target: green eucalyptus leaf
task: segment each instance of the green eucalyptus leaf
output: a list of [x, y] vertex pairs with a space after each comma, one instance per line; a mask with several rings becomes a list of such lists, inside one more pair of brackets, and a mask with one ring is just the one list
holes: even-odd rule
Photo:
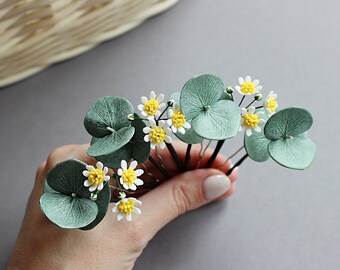
[[191, 123], [192, 127], [197, 134], [202, 137], [211, 140], [222, 140], [234, 137], [237, 132], [239, 128], [241, 117], [240, 109], [234, 102], [226, 100], [221, 100], [216, 103], [210, 106], [206, 111], [202, 111], [199, 115], [194, 118]]
[[100, 223], [105, 216], [107, 212], [109, 205], [111, 197], [111, 190], [109, 184], [106, 184], [102, 190], [98, 192], [98, 197], [96, 201], [94, 201], [98, 208], [98, 213], [95, 220], [85, 227], [79, 228], [83, 230], [88, 230], [92, 229]]
[[48, 184], [46, 180], [45, 180], [43, 189], [44, 193], [58, 193], [58, 192], [52, 189]]
[[98, 213], [98, 208], [96, 204], [92, 201], [88, 199], [76, 197], [73, 197], [59, 193], [45, 193], [40, 199], [40, 205], [42, 210], [49, 220], [50, 220], [57, 225], [62, 228], [71, 229], [80, 228], [86, 226], [95, 220]]
[[176, 132], [175, 135], [176, 137], [185, 143], [190, 144], [196, 144], [201, 143], [204, 139], [197, 134], [192, 127], [190, 129], [186, 129], [186, 130], [185, 134], [179, 133], [181, 132]]
[[135, 132], [135, 128], [130, 126], [131, 127], [124, 127], [104, 137], [100, 138], [93, 144], [89, 147], [88, 152], [87, 152], [89, 156], [95, 157], [112, 154], [113, 153], [125, 145], [130, 141], [133, 136]]
[[233, 101], [233, 100], [232, 96], [228, 93], [227, 93], [225, 89], [224, 91], [219, 99], [220, 100], [228, 100]]
[[305, 132], [311, 128], [313, 121], [312, 115], [306, 109], [297, 107], [291, 107], [279, 111], [269, 118], [266, 124], [264, 129], [264, 133], [267, 138], [271, 140], [285, 139], [290, 137], [294, 137]]
[[[128, 161], [132, 159], [136, 160], [138, 163], [142, 163], [146, 161], [150, 153], [150, 144], [144, 141], [144, 137], [145, 135], [142, 130], [146, 126], [142, 120], [134, 120], [131, 125], [135, 128], [135, 132], [131, 140], [125, 145], [121, 148], [109, 155], [97, 156], [97, 160], [101, 161], [106, 167], [116, 168], [120, 167], [121, 160], [125, 160]], [[94, 143], [100, 139], [92, 137], [92, 143]]]
[[[189, 128], [191, 129], [186, 129], [186, 130], [185, 134], [181, 134], [180, 132], [176, 132], [175, 135], [177, 138], [184, 142], [188, 144], [197, 144], [202, 142], [204, 138], [201, 137], [197, 135], [193, 128]], [[180, 92], [174, 92], [170, 97], [170, 99], [173, 99], [177, 105], [178, 104], [180, 107]], [[188, 121], [189, 123], [191, 122], [189, 121]]]
[[59, 163], [48, 173], [46, 179], [47, 183], [51, 189], [62, 194], [71, 196], [73, 192], [77, 197], [86, 198], [90, 198], [90, 193], [86, 187], [84, 186], [84, 182], [86, 178], [82, 173], [86, 168], [86, 164], [78, 160], [73, 159], [69, 159]]
[[[265, 137], [264, 132], [264, 125], [266, 124], [260, 124], [261, 130], [262, 131], [258, 132], [252, 132], [252, 135], [248, 136], [244, 133], [244, 143], [245, 149], [250, 158], [255, 161], [259, 162], [263, 162], [267, 160], [270, 156], [268, 150], [268, 145], [271, 141]], [[264, 112], [264, 114], [261, 118], [267, 121], [268, 117], [268, 116], [266, 112], [262, 109], [260, 111]]]
[[130, 122], [128, 118], [128, 114], [133, 114], [134, 110], [130, 102], [124, 98], [118, 97], [107, 96], [99, 99], [93, 104], [87, 113], [84, 120], [84, 125], [89, 134], [95, 137], [101, 138], [112, 134], [112, 130], [118, 132], [121, 128], [130, 126]]
[[316, 152], [316, 147], [314, 143], [307, 137], [305, 133], [296, 136], [289, 139], [283, 139], [272, 141], [269, 144], [268, 148], [270, 156], [278, 163], [283, 166], [289, 168], [293, 169], [302, 170], [308, 167], [312, 162], [315, 156]]
[[180, 100], [181, 109], [188, 121], [202, 114], [208, 108], [215, 104], [219, 100], [223, 93], [225, 88], [222, 79], [214, 75], [210, 74], [204, 74], [192, 78], [188, 81], [186, 83], [183, 88], [181, 93]]

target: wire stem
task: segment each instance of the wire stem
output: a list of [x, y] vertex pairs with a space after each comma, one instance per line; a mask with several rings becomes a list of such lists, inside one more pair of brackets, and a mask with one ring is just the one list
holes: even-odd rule
[[245, 98], [245, 96], [244, 94], [238, 106], [242, 106], [241, 105]]
[[256, 100], [255, 98], [253, 101], [246, 106], [246, 109], [250, 107]]
[[188, 144], [186, 152], [185, 161], [184, 168], [186, 172], [188, 169], [189, 164], [191, 157], [190, 153], [192, 145], [193, 144]]
[[169, 179], [170, 177], [170, 176], [166, 170], [167, 169], [164, 169], [152, 156], [148, 156], [150, 157], [148, 158], [153, 165], [161, 172], [165, 179]]
[[175, 161], [180, 172], [184, 172], [185, 170], [184, 171], [184, 166], [182, 162], [178, 156], [177, 153], [171, 143], [166, 143], [166, 145], [174, 160]]
[[215, 160], [217, 156], [225, 141], [226, 140], [221, 140], [219, 141], [218, 141], [215, 149], [213, 153], [208, 161], [205, 166], [206, 168], [210, 168], [212, 164]]
[[235, 168], [241, 165], [244, 160], [248, 157], [248, 154], [245, 154], [231, 169], [230, 168], [226, 174], [228, 176], [232, 173]]

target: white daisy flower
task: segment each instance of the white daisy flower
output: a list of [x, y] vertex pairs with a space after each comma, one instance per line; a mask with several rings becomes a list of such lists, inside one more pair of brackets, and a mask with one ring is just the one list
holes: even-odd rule
[[173, 109], [169, 109], [169, 118], [167, 121], [167, 123], [171, 128], [173, 132], [174, 133], [178, 132], [177, 131], [183, 134], [185, 134], [185, 129], [187, 129], [191, 128], [191, 125], [187, 122], [185, 117], [184, 115], [177, 104], [173, 104]]
[[125, 193], [120, 193], [120, 201], [118, 201], [115, 205], [112, 210], [113, 213], [117, 213], [117, 220], [119, 221], [123, 219], [125, 217], [127, 221], [131, 221], [132, 217], [132, 213], [137, 214], [141, 214], [141, 210], [137, 207], [143, 204], [142, 203], [142, 202], [132, 197], [126, 198], [126, 197]]
[[144, 97], [146, 96], [141, 97], [141, 100], [142, 104], [138, 105], [138, 109], [140, 110], [142, 115], [149, 118], [159, 117], [161, 113], [161, 110], [165, 107], [165, 103], [162, 103], [164, 96], [165, 95], [161, 94], [157, 96], [156, 95], [154, 91], [150, 91], [150, 98]]
[[246, 135], [248, 136], [252, 135], [252, 130], [257, 131], [255, 132], [260, 132], [261, 130], [260, 124], [264, 124], [266, 120], [259, 118], [265, 113], [261, 111], [259, 111], [255, 113], [255, 107], [251, 105], [248, 109], [244, 108], [241, 109], [242, 116], [241, 120], [240, 131], [242, 131], [244, 127], [246, 131]]
[[263, 106], [266, 110], [269, 116], [273, 115], [275, 113], [278, 106], [277, 98], [277, 94], [276, 94], [272, 91], [270, 91], [270, 92], [266, 98], [263, 104]]
[[245, 79], [241, 77], [239, 77], [239, 85], [235, 86], [235, 89], [242, 95], [250, 95], [258, 93], [262, 90], [262, 86], [260, 85], [259, 84], [259, 80], [254, 80], [252, 81], [250, 76], [246, 76]]
[[165, 121], [162, 120], [158, 121], [158, 127], [157, 125], [155, 121], [156, 120], [150, 119], [149, 121], [150, 127], [144, 127], [142, 131], [148, 135], [145, 135], [144, 139], [146, 142], [150, 142], [150, 145], [152, 149], [156, 149], [155, 148], [158, 144], [160, 148], [163, 149], [165, 148], [165, 142], [167, 143], [171, 143], [171, 138], [168, 134], [172, 133], [170, 128], [165, 126]]
[[98, 191], [102, 190], [104, 186], [104, 182], [106, 182], [110, 180], [110, 176], [105, 174], [109, 173], [108, 172], [108, 168], [103, 166], [103, 163], [102, 163], [98, 161], [96, 164], [96, 169], [94, 166], [90, 165], [86, 165], [86, 170], [83, 171], [83, 175], [88, 178], [88, 179], [84, 181], [84, 185], [85, 187], [89, 187], [89, 191], [92, 192], [96, 190], [97, 189]]
[[141, 179], [137, 178], [140, 176], [145, 172], [141, 169], [139, 169], [135, 170], [138, 164], [137, 161], [133, 160], [130, 164], [128, 169], [127, 167], [127, 163], [125, 160], [121, 160], [121, 168], [118, 169], [118, 174], [120, 177], [120, 182], [126, 190], [130, 189], [132, 190], [136, 190], [137, 188], [136, 186], [144, 185], [142, 184], [144, 183]]

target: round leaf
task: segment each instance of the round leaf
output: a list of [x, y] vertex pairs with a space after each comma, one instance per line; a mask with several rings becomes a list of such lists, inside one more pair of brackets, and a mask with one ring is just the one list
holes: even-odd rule
[[264, 129], [264, 133], [267, 138], [271, 140], [277, 140], [282, 138], [285, 139], [290, 137], [294, 137], [307, 131], [312, 126], [313, 120], [312, 116], [306, 109], [297, 107], [291, 107], [279, 111], [269, 118], [266, 124]]
[[190, 129], [186, 129], [186, 130], [185, 134], [179, 133], [181, 132], [176, 132], [175, 135], [176, 137], [185, 143], [190, 144], [196, 144], [201, 143], [204, 139], [197, 134], [192, 127]]
[[228, 100], [233, 101], [233, 99], [231, 95], [226, 92], [226, 90], [224, 90], [224, 91], [220, 98], [218, 99], [221, 100]]
[[240, 109], [234, 102], [226, 100], [220, 100], [205, 111], [203, 111], [197, 116], [193, 119], [191, 123], [194, 130], [198, 135], [204, 138], [212, 140], [222, 140], [234, 137], [237, 132], [239, 128], [241, 117]]
[[187, 120], [190, 120], [201, 114], [203, 112], [209, 107], [215, 104], [219, 100], [223, 93], [225, 88], [222, 80], [218, 77], [214, 75], [210, 74], [204, 74], [192, 78], [188, 81], [187, 81], [182, 90], [180, 98], [180, 102], [182, 111], [187, 118]]
[[98, 199], [95, 201], [94, 201], [98, 208], [98, 213], [95, 220], [85, 227], [80, 228], [80, 229], [85, 230], [89, 230], [93, 228], [100, 223], [105, 216], [107, 212], [111, 197], [111, 190], [108, 184], [106, 184], [102, 190], [98, 193]]
[[[267, 160], [270, 156], [268, 150], [268, 145], [271, 141], [265, 137], [264, 132], [264, 123], [260, 125], [262, 131], [258, 132], [253, 132], [252, 135], [248, 136], [244, 133], [244, 143], [245, 149], [250, 158], [255, 161], [259, 162], [263, 162]], [[262, 119], [267, 120], [268, 118], [267, 114], [264, 110], [260, 110], [264, 112]]]
[[[125, 160], [128, 161], [132, 159], [136, 160], [139, 163], [143, 163], [148, 157], [150, 153], [150, 144], [144, 141], [144, 137], [145, 135], [142, 130], [146, 126], [142, 120], [134, 120], [131, 125], [135, 128], [135, 132], [131, 140], [125, 145], [121, 148], [111, 154], [107, 155], [99, 156], [96, 159], [102, 162], [106, 167], [116, 168], [120, 167], [121, 160]], [[99, 138], [93, 138], [91, 143], [95, 143]]]
[[96, 204], [92, 201], [88, 199], [76, 197], [74, 198], [70, 196], [57, 193], [45, 193], [40, 199], [40, 205], [42, 210], [49, 220], [50, 220], [57, 225], [62, 228], [71, 229], [80, 228], [86, 226], [92, 222], [96, 217], [98, 213], [98, 208]]
[[278, 163], [283, 166], [288, 168], [302, 170], [308, 167], [312, 162], [315, 156], [316, 152], [316, 146], [311, 140], [307, 138], [305, 134], [302, 134], [290, 139], [284, 139], [272, 141], [269, 144], [268, 148], [270, 156]]
[[62, 194], [71, 196], [72, 193], [76, 194], [78, 198], [79, 197], [89, 198], [90, 194], [88, 190], [84, 185], [86, 178], [82, 173], [86, 168], [86, 164], [80, 161], [74, 159], [70, 159], [59, 163], [47, 174], [46, 180], [51, 189]]
[[84, 120], [84, 125], [89, 134], [95, 137], [99, 138], [107, 136], [111, 134], [110, 128], [117, 132], [121, 128], [130, 126], [130, 122], [127, 115], [134, 113], [133, 107], [129, 101], [121, 97], [117, 97], [107, 96], [99, 99], [93, 104], [87, 113]]
[[115, 131], [111, 134], [104, 137], [100, 138], [93, 144], [89, 147], [88, 151], [88, 155], [94, 157], [111, 154], [119, 149], [128, 143], [133, 136], [135, 132], [135, 128], [133, 127], [124, 127], [116, 131]]

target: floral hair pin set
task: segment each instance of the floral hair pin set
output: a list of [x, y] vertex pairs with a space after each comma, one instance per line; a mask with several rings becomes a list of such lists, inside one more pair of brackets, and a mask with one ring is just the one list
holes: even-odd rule
[[[157, 94], [153, 91], [147, 96], [142, 97], [136, 111], [126, 98], [110, 96], [99, 98], [88, 111], [84, 120], [84, 126], [92, 138], [87, 154], [97, 160], [95, 166], [73, 159], [66, 160], [58, 164], [47, 174], [43, 194], [40, 199], [40, 207], [47, 218], [61, 228], [89, 230], [99, 224], [106, 214], [111, 202], [114, 202], [111, 213], [119, 221], [124, 220], [131, 221], [134, 215], [142, 214], [142, 202], [132, 195], [147, 184], [143, 182], [144, 176], [154, 177], [154, 187], [161, 182], [152, 175], [144, 164], [148, 160], [164, 179], [170, 178], [166, 163], [158, 153], [158, 149], [168, 149], [180, 173], [190, 170], [190, 152], [193, 144], [201, 144], [201, 162], [211, 141], [216, 141], [216, 147], [206, 163], [198, 166], [210, 168], [224, 143], [238, 134], [244, 136], [243, 144], [232, 157], [244, 149], [245, 153], [226, 173], [228, 175], [248, 157], [257, 162], [263, 162], [271, 158], [280, 165], [292, 169], [303, 170], [311, 164], [316, 152], [315, 144], [308, 138], [307, 131], [311, 128], [313, 121], [312, 115], [306, 109], [299, 107], [289, 107], [278, 111], [277, 94], [272, 91], [264, 95], [259, 81], [247, 76], [238, 80], [238, 85], [226, 88], [221, 78], [211, 74], [204, 74], [188, 79], [180, 92], [175, 92], [166, 100], [163, 94]], [[185, 159], [180, 158], [172, 144], [174, 136], [187, 144]], [[151, 149], [157, 155], [150, 155]], [[206, 147], [204, 141], [209, 142]]]

